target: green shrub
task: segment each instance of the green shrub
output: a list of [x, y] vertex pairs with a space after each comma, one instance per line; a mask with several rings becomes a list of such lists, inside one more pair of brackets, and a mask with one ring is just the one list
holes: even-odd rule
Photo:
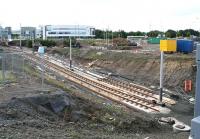
[[[63, 43], [65, 47], [69, 47], [70, 45], [70, 39], [65, 39], [63, 42]], [[71, 41], [72, 46], [74, 46], [76, 43], [76, 39], [72, 38]]]
[[[32, 48], [32, 40], [22, 40], [21, 43], [22, 46]], [[13, 46], [20, 46], [20, 40], [15, 40], [8, 42], [8, 45]]]
[[32, 48], [32, 41], [30, 40], [28, 40], [26, 44], [26, 47], [31, 48]]
[[56, 46], [56, 42], [53, 40], [40, 40], [40, 44], [43, 46], [51, 47]]

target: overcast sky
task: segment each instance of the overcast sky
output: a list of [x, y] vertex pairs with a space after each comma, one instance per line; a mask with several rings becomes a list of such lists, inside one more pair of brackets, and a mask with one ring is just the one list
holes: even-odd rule
[[6, 26], [11, 26], [15, 29], [20, 27], [20, 23], [24, 26], [36, 26], [49, 24], [60, 25], [90, 25], [96, 28], [103, 29], [108, 28], [114, 30], [136, 31], [141, 30], [139, 31], [159, 30], [164, 31], [170, 28], [176, 30], [190, 28], [200, 30], [200, 0], [0, 0], [0, 24], [5, 27]]

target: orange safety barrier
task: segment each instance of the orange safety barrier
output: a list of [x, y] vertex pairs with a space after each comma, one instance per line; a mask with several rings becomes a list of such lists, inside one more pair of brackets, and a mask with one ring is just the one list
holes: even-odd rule
[[192, 81], [190, 80], [185, 80], [184, 82], [185, 92], [189, 92], [192, 91]]

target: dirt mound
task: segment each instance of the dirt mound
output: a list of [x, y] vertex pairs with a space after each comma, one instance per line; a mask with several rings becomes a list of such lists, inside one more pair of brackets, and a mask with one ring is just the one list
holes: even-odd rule
[[[117, 53], [118, 54], [110, 54], [110, 57], [108, 57], [109, 62], [110, 61], [111, 61], [109, 65], [106, 61], [108, 60], [97, 60], [99, 61], [95, 63], [94, 67], [103, 68], [101, 69], [106, 70], [113, 73], [113, 75], [118, 75], [129, 80], [142, 85], [149, 86], [153, 85], [154, 86], [159, 86], [160, 70], [160, 57], [158, 56], [152, 55], [148, 55], [140, 54], [142, 55], [132, 54], [124, 54], [122, 53], [121, 55]], [[164, 74], [164, 86], [173, 90], [174, 92], [177, 88], [179, 90], [184, 88], [184, 81], [187, 80], [192, 80], [192, 82], [195, 82], [195, 78], [196, 70], [192, 66], [196, 64], [192, 55], [181, 55], [175, 54], [173, 55], [166, 55], [164, 65], [165, 65]], [[193, 84], [193, 87], [192, 92], [194, 92], [195, 88], [195, 84]], [[107, 59], [106, 55], [104, 59]]]
[[[163, 129], [157, 123], [156, 121], [150, 118], [148, 119], [143, 119], [142, 116], [140, 117], [127, 114], [111, 109], [111, 106], [107, 106], [90, 102], [82, 98], [72, 96], [64, 92], [54, 92], [56, 93], [39, 95], [31, 97], [19, 98], [14, 98], [8, 102], [2, 103], [0, 105], [0, 136], [18, 138], [25, 138], [31, 134], [30, 138], [34, 138], [39, 136], [44, 137], [58, 136], [59, 132], [61, 137], [63, 138], [67, 137], [67, 133], [71, 134], [71, 131], [66, 131], [69, 127], [76, 129], [76, 132], [85, 130], [93, 132], [102, 132], [115, 134], [118, 133], [147, 133], [154, 132], [160, 128]], [[96, 133], [90, 136], [90, 137], [95, 135]]]

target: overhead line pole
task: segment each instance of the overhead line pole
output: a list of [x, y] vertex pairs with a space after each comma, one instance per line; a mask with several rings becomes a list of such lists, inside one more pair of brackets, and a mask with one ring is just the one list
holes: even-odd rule
[[112, 47], [113, 45], [113, 30], [112, 32]]
[[165, 52], [161, 51], [161, 57], [160, 70], [160, 93], [159, 102], [162, 103], [162, 99], [163, 89], [163, 67], [164, 57], [164, 53]]
[[21, 29], [21, 23], [20, 25], [20, 49], [22, 49], [21, 42], [21, 32], [22, 34]]
[[71, 43], [71, 37], [69, 38], [70, 40], [70, 69], [72, 69], [72, 49], [71, 46], [72, 48]]

